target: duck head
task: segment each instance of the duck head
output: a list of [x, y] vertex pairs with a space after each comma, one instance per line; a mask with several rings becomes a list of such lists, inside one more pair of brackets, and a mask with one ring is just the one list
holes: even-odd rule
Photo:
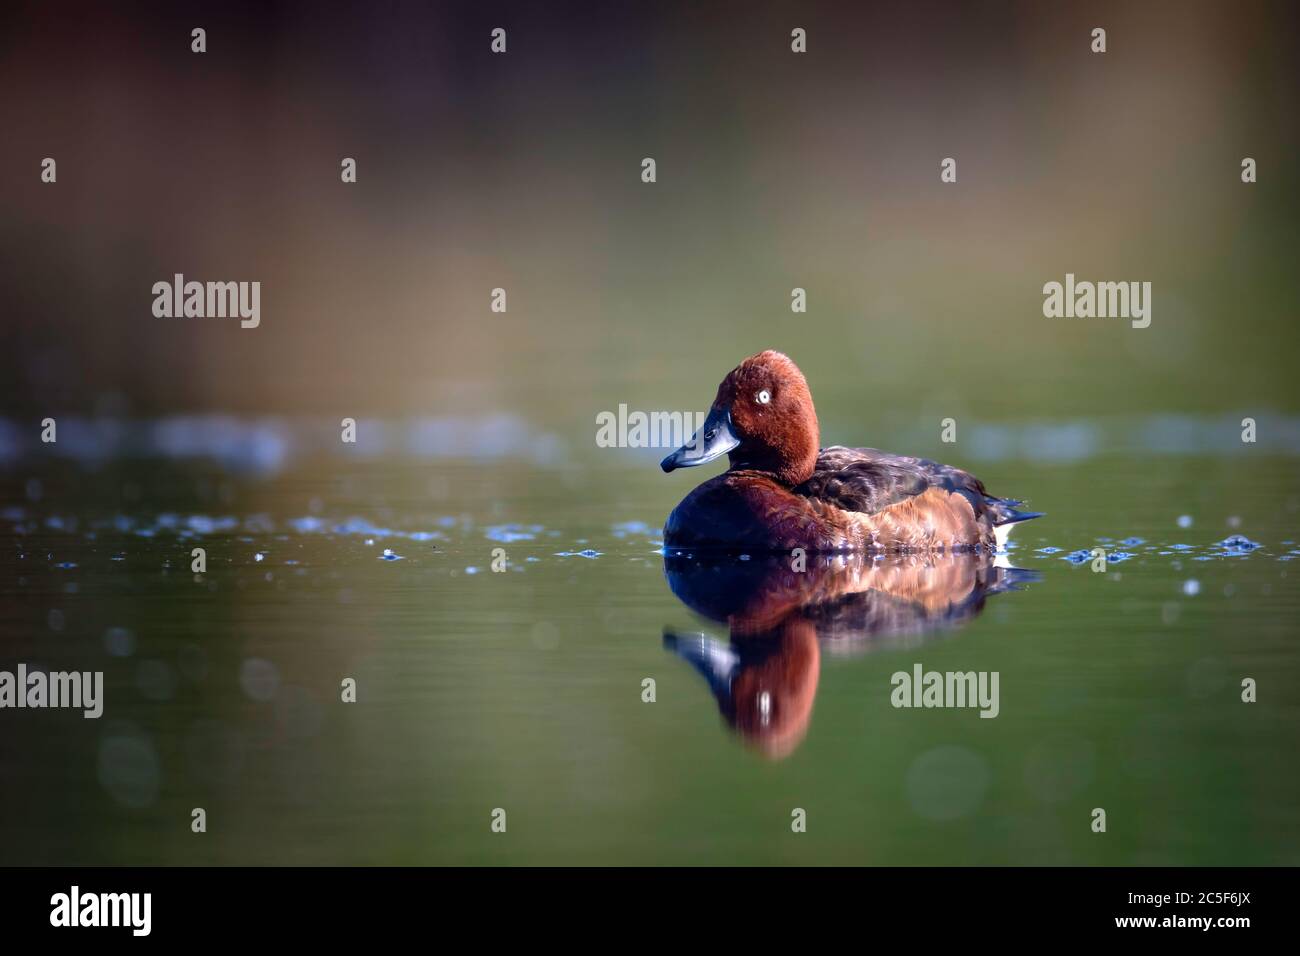
[[728, 454], [731, 469], [750, 469], [768, 473], [787, 486], [795, 486], [808, 479], [814, 472], [819, 450], [819, 426], [807, 381], [793, 361], [782, 353], [768, 350], [746, 359], [723, 379], [703, 426], [688, 443], [660, 462], [664, 472], [703, 464]]

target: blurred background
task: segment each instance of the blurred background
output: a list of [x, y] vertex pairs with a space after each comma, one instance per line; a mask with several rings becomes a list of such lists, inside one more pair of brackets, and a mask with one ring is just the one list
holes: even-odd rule
[[[1285, 574], [1300, 539], [1296, 71], [1300, 8], [1286, 2], [526, 4], [5, 4], [0, 13], [0, 323], [0, 476], [5, 544], [0, 668], [27, 661], [107, 671], [107, 717], [0, 713], [3, 862], [914, 862], [1295, 863], [1300, 857], [1295, 584]], [[660, 646], [660, 628], [692, 620], [666, 588], [655, 551], [664, 515], [707, 470], [660, 476], [657, 449], [598, 449], [595, 415], [619, 408], [703, 412], [728, 369], [765, 347], [787, 351], [810, 379], [826, 444], [872, 445], [956, 463], [1050, 516], [1023, 531], [1017, 559], [1049, 573], [923, 657], [926, 665], [1001, 669], [1007, 702], [997, 722], [891, 711], [887, 676], [913, 656], [870, 655], [824, 670], [807, 744], [775, 766], [730, 740], [702, 683]], [[152, 285], [180, 273], [195, 281], [261, 281], [261, 324], [154, 316]], [[1152, 283], [1152, 321], [1044, 318], [1042, 287], [1065, 278]], [[1095, 577], [1055, 553], [1136, 540], [1123, 571]], [[1130, 821], [1106, 843], [1078, 826], [1094, 805], [1117, 807]], [[1244, 672], [1267, 679], [1271, 710], [1243, 711], [1235, 688]], [[488, 842], [488, 810], [507, 803], [520, 817], [514, 841]], [[335, 689], [341, 674], [360, 674], [369, 709], [340, 710]], [[204, 805], [222, 821], [205, 844], [189, 841], [189, 808]], [[790, 844], [789, 806], [813, 803], [823, 822]], [[518, 574], [479, 574], [503, 544]], [[643, 676], [661, 681], [658, 711], [639, 703]], [[189, 574], [190, 546], [207, 542], [209, 573]], [[342, 417], [360, 422], [356, 446], [338, 442]], [[42, 418], [58, 420], [58, 443], [40, 443]], [[957, 184], [939, 182], [943, 158], [957, 159]], [[490, 52], [492, 28], [507, 29], [507, 54]], [[1258, 161], [1258, 183], [1241, 183], [1242, 158]], [[807, 314], [790, 312], [792, 288], [807, 290]], [[1214, 548], [1238, 532], [1259, 550]], [[40, 182], [43, 158], [57, 159], [57, 184]], [[790, 52], [793, 28], [807, 30], [807, 54]], [[1242, 418], [1257, 419], [1257, 443], [1242, 444]], [[339, 181], [343, 158], [356, 158], [357, 183]], [[192, 28], [206, 29], [207, 53], [190, 52]], [[942, 419], [956, 419], [957, 443], [940, 443]], [[1090, 51], [1095, 26], [1107, 29], [1107, 53]], [[642, 158], [656, 159], [657, 183], [641, 182]], [[507, 290], [508, 312], [489, 309], [495, 287]]]
[[[773, 346], [796, 357], [844, 440], [866, 441], [886, 418], [1222, 411], [1295, 412], [1296, 8], [1290, 3], [1124, 4], [594, 4], [586, 6], [383, 3], [369, 6], [6, 4], [0, 61], [6, 146], [0, 159], [7, 416], [188, 413], [402, 416], [526, 409], [531, 421], [585, 437], [600, 408], [704, 409], [720, 376], [745, 355]], [[1153, 282], [1153, 326], [1135, 331], [1121, 321], [1044, 319], [1041, 286], [1068, 273], [1083, 278]], [[179, 271], [195, 279], [261, 280], [263, 326], [153, 317], [151, 285]], [[489, 31], [507, 27], [508, 54], [490, 53]], [[40, 182], [40, 160], [58, 159], [58, 185]], [[958, 159], [958, 184], [939, 182], [942, 158]], [[790, 313], [791, 288], [808, 290], [808, 314]], [[790, 53], [792, 27], [807, 29], [809, 53]], [[189, 30], [207, 29], [208, 53], [191, 54]], [[1259, 183], [1240, 182], [1242, 157], [1258, 160]], [[358, 183], [340, 183], [341, 158], [357, 159]], [[488, 310], [493, 287], [508, 290], [508, 313]], [[1090, 29], [1107, 28], [1108, 52], [1092, 54]], [[642, 184], [640, 161], [655, 157], [659, 181]]]

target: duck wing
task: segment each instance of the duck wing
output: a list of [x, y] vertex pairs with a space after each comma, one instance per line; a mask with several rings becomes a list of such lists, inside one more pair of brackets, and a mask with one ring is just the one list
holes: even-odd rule
[[846, 511], [868, 514], [875, 514], [934, 489], [960, 495], [969, 501], [976, 517], [985, 519], [993, 526], [1037, 516], [1013, 510], [1019, 501], [997, 498], [988, 494], [981, 481], [964, 470], [927, 459], [890, 454], [876, 449], [833, 446], [820, 450], [813, 476], [795, 489], [795, 493], [818, 499]]

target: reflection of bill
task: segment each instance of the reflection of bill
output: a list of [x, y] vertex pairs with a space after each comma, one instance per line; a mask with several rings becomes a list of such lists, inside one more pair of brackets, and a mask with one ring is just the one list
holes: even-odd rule
[[957, 627], [981, 612], [986, 595], [1014, 589], [1038, 576], [1032, 572], [998, 566], [990, 556], [964, 553], [873, 557], [865, 555], [809, 555], [805, 571], [793, 571], [784, 555], [749, 560], [665, 557], [665, 572], [674, 594], [696, 613], [729, 626], [730, 641], [665, 629], [664, 645], [691, 663], [706, 678], [727, 724], [768, 757], [781, 758], [792, 752], [802, 740], [810, 722], [823, 649], [832, 654], [858, 654], [882, 648], [917, 645], [918, 639]]

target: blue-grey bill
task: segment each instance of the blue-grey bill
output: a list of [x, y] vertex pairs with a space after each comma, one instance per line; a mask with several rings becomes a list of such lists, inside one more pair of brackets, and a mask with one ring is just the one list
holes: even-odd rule
[[715, 408], [711, 410], [702, 427], [689, 442], [662, 460], [661, 467], [666, 473], [678, 468], [698, 466], [713, 461], [737, 447], [741, 443], [732, 431], [729, 410]]

